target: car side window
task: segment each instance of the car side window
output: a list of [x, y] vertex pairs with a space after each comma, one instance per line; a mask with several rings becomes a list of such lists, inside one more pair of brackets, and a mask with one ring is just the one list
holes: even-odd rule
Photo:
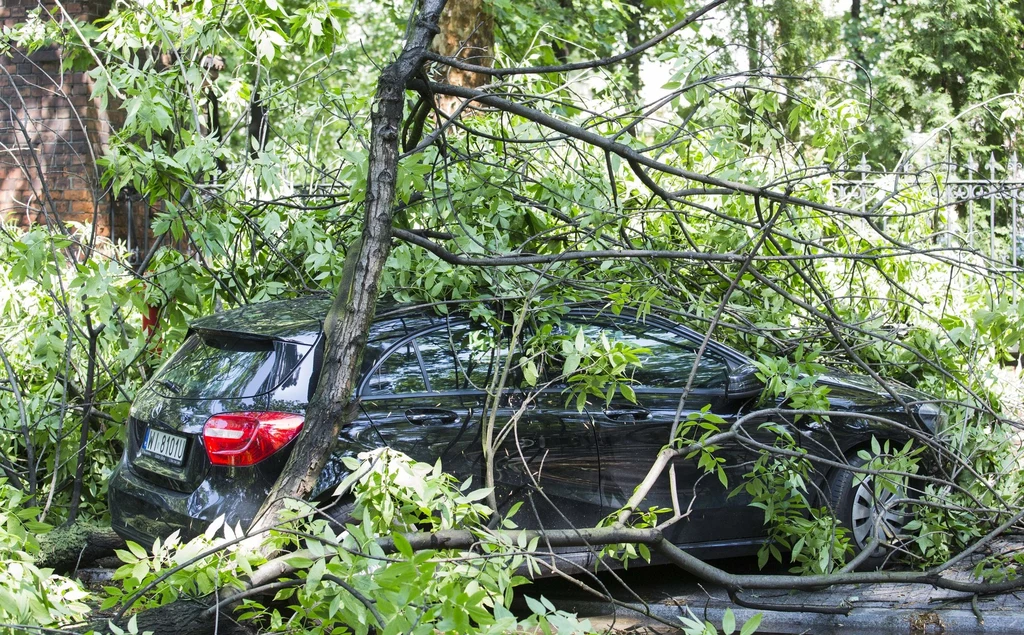
[[[640, 355], [641, 365], [632, 370], [633, 388], [664, 388], [681, 389], [685, 388], [696, 357], [698, 344], [676, 332], [657, 326], [632, 321], [595, 318], [587, 321], [579, 320], [569, 326], [573, 335], [579, 327], [583, 329], [585, 337], [589, 340], [599, 340], [603, 334], [611, 341], [618, 341], [632, 348], [647, 349]], [[727, 385], [728, 367], [725, 361], [710, 351], [705, 351], [701, 358], [692, 387], [696, 389], [712, 389], [723, 388]]]
[[457, 324], [428, 333], [416, 338], [424, 366], [429, 391], [433, 392], [484, 389], [489, 375], [490, 359], [493, 351], [488, 332], [472, 328], [467, 324]]
[[495, 355], [494, 339], [487, 331], [474, 328], [469, 324], [452, 324], [420, 335], [391, 349], [366, 383], [364, 392], [378, 395], [385, 394], [399, 395], [412, 393], [472, 390], [482, 390], [486, 388]]
[[417, 357], [417, 347], [414, 339], [390, 349], [386, 357], [378, 366], [366, 384], [366, 392], [377, 394], [401, 394], [426, 392], [426, 385], [423, 378], [422, 370]]

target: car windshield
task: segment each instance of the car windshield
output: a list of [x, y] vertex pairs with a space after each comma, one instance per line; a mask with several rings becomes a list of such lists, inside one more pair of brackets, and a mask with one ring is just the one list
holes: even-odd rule
[[250, 397], [270, 391], [293, 376], [293, 371], [311, 347], [268, 339], [253, 339], [218, 333], [193, 333], [171, 359], [158, 371], [153, 380], [153, 390], [166, 397], [183, 399], [234, 398]]

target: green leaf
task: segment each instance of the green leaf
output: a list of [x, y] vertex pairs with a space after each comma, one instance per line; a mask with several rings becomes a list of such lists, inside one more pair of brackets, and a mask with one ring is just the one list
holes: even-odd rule
[[752, 635], [756, 632], [760, 625], [763, 617], [761, 613], [757, 613], [744, 623], [743, 627], [741, 628], [740, 635]]
[[805, 537], [801, 537], [793, 546], [791, 552], [791, 557], [794, 562], [797, 560], [804, 546], [805, 541]]
[[536, 386], [538, 378], [537, 368], [533, 360], [524, 358], [522, 365], [522, 370], [524, 379], [529, 386]]
[[285, 559], [286, 563], [298, 569], [307, 569], [313, 565], [313, 560], [302, 556], [292, 556]]
[[570, 376], [576, 372], [581, 362], [581, 356], [577, 353], [574, 352], [566, 356], [563, 366], [563, 375], [567, 377]]
[[[106, 610], [111, 608], [117, 605], [120, 600], [120, 596], [115, 597], [109, 597], [103, 600], [100, 606], [101, 610]], [[0, 593], [0, 598], [2, 598], [2, 593]]]
[[149, 571], [149, 567], [148, 562], [144, 560], [139, 560], [134, 566], [131, 573], [131, 578], [140, 581], [140, 582], [144, 580]]
[[650, 551], [647, 545], [643, 544], [638, 544], [637, 549], [640, 555], [646, 562], [650, 563], [651, 557]]
[[624, 383], [619, 385], [619, 389], [622, 394], [629, 402], [633, 403], [637, 403], [636, 397], [633, 388], [629, 385]]
[[326, 564], [325, 560], [321, 558], [316, 560], [308, 571], [305, 587], [307, 592], [312, 591], [315, 586], [319, 584], [326, 570]]
[[576, 406], [578, 411], [582, 413], [587, 405], [587, 397], [586, 393], [581, 391], [577, 394], [576, 401]]
[[731, 609], [727, 608], [724, 613], [722, 624], [722, 630], [725, 635], [731, 635], [735, 630], [736, 625], [735, 622], [735, 617]]
[[461, 497], [468, 502], [472, 502], [486, 498], [490, 492], [492, 488], [479, 488]]
[[15, 598], [10, 592], [5, 589], [0, 589], [0, 608], [8, 615], [15, 618], [21, 614]]
[[396, 548], [403, 557], [407, 558], [412, 558], [413, 552], [411, 545], [402, 533], [397, 532], [392, 535], [392, 538]]
[[541, 602], [529, 596], [524, 595], [525, 600], [531, 612], [536, 615], [546, 615], [548, 611], [545, 605]]
[[133, 541], [127, 541], [126, 544], [128, 548], [134, 556], [139, 559], [144, 559], [148, 557], [148, 555], [144, 547]]

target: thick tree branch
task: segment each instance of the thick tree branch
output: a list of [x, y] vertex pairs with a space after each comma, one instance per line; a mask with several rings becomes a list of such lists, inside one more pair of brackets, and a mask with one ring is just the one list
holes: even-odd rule
[[479, 257], [462, 256], [449, 250], [428, 238], [447, 240], [455, 238], [454, 234], [424, 230], [412, 230], [393, 228], [392, 236], [423, 248], [447, 263], [460, 266], [492, 267], [525, 266], [566, 261], [616, 259], [659, 259], [690, 260], [700, 262], [720, 262], [741, 264], [749, 260], [760, 262], [807, 261], [820, 260], [858, 260], [871, 261], [896, 257], [904, 254], [885, 252], [868, 254], [864, 253], [836, 254], [831, 253], [754, 255], [738, 253], [717, 253], [686, 250], [666, 250], [620, 249], [565, 251], [552, 254], [509, 254]]
[[329, 454], [325, 449], [333, 445], [340, 431], [355, 415], [351, 397], [359, 367], [359, 362], [374, 313], [381, 274], [390, 249], [397, 177], [399, 133], [402, 121], [406, 86], [421, 67], [431, 40], [438, 31], [438, 21], [446, 0], [424, 0], [423, 6], [410, 31], [409, 39], [397, 60], [384, 69], [379, 78], [371, 116], [372, 129], [363, 230], [360, 239], [350, 247], [335, 300], [324, 325], [326, 344], [323, 369], [314, 395], [306, 412], [305, 424], [284, 468], [253, 524], [254, 530], [272, 526], [288, 497], [304, 498], [312, 491]]
[[[0, 346], [0, 358], [3, 364], [17, 404], [20, 428], [24, 439], [27, 465], [26, 473], [28, 479], [29, 495], [28, 504], [30, 505], [35, 495], [37, 486], [36, 479], [36, 469], [34, 453], [34, 446], [30, 431], [25, 405], [20, 386], [20, 380], [16, 374], [1, 344]], [[13, 465], [9, 464], [5, 456], [0, 456], [0, 465], [5, 473], [11, 480], [12, 485], [21, 490], [23, 485]]]

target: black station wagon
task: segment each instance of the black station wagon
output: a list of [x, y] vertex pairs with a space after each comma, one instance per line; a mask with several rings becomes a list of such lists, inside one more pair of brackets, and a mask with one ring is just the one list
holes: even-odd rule
[[[283, 467], [317, 383], [323, 357], [323, 323], [332, 300], [325, 296], [310, 297], [247, 306], [195, 321], [184, 344], [138, 393], [131, 411], [124, 455], [109, 484], [112, 527], [123, 536], [146, 544], [177, 529], [186, 538], [199, 533], [218, 516], [248, 525]], [[635, 399], [592, 400], [581, 412], [569, 398], [566, 383], [556, 380], [531, 397], [514, 434], [507, 437], [496, 454], [496, 490], [500, 508], [532, 498], [515, 519], [522, 527], [590, 527], [625, 503], [668, 440], [702, 335], [657, 315], [616, 314], [597, 306], [570, 307], [557, 328], [568, 334], [602, 335], [648, 351], [631, 378]], [[501, 349], [501, 338], [458, 311], [443, 317], [425, 306], [379, 305], [364, 354], [356, 395], [360, 414], [338, 440], [313, 496], [327, 496], [346, 474], [341, 458], [386, 445], [428, 464], [438, 460], [458, 478], [483, 483], [482, 427], [487, 391]], [[832, 409], [880, 415], [901, 425], [889, 426], [873, 418], [835, 417], [828, 423], [777, 417], [799, 443], [815, 454], [858, 465], [857, 451], [870, 447], [871, 438], [906, 440], [901, 424], [933, 435], [941, 413], [928, 396], [901, 385], [897, 388], [906, 408], [866, 377], [831, 372], [817, 381], [828, 386]], [[693, 507], [687, 517], [668, 528], [666, 537], [701, 557], [735, 556], [754, 551], [766, 539], [762, 511], [698, 469], [697, 458], [678, 457], [674, 465], [679, 500]], [[708, 407], [728, 423], [752, 409], [763, 388], [748, 356], [713, 341], [702, 356], [681, 415]], [[902, 518], [874, 496], [870, 482], [856, 482], [848, 470], [819, 473], [826, 500], [851, 531], [858, 552], [876, 536], [885, 537]], [[755, 456], [739, 445], [721, 447], [730, 484], [738, 484]], [[531, 390], [514, 379], [500, 396], [498, 421], [509, 420]], [[672, 508], [672, 495], [666, 473], [643, 505]], [[536, 478], [545, 496], [531, 496]], [[746, 429], [765, 435], [754, 421]]]

